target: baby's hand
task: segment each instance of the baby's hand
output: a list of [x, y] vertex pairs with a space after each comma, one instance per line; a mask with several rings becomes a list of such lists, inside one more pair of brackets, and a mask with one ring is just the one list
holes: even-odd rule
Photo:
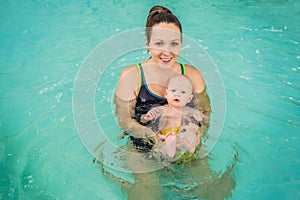
[[198, 111], [200, 112], [193, 113], [192, 116], [196, 121], [200, 122], [204, 119], [208, 119], [209, 118], [205, 115], [201, 113], [203, 112]]
[[149, 121], [154, 119], [159, 116], [160, 112], [159, 109], [155, 108], [153, 108], [147, 112], [148, 113], [143, 116], [144, 120], [145, 120]]

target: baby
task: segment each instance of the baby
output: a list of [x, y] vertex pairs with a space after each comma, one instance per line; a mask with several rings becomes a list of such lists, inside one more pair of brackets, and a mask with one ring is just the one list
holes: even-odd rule
[[200, 140], [198, 133], [198, 125], [201, 120], [206, 117], [198, 110], [186, 105], [193, 99], [193, 87], [190, 81], [186, 76], [182, 75], [177, 75], [172, 77], [169, 81], [166, 91], [166, 96], [168, 104], [161, 106], [155, 107], [151, 109], [145, 114], [141, 116], [141, 122], [153, 122], [158, 120], [158, 128], [160, 141], [159, 148], [171, 158], [175, 156], [176, 150], [177, 148], [194, 153], [195, 147], [199, 144]]

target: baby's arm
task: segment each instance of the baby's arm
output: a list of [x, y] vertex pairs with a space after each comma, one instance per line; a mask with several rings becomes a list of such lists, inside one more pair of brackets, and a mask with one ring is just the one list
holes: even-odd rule
[[202, 112], [197, 109], [186, 106], [184, 109], [186, 114], [187, 114], [196, 120], [196, 121], [200, 122], [204, 119], [205, 119], [209, 118], [202, 113]]
[[162, 106], [158, 106], [160, 107], [155, 107], [151, 109], [145, 114], [142, 115], [140, 119], [142, 123], [148, 122], [152, 120], [157, 118], [162, 115], [164, 107]]

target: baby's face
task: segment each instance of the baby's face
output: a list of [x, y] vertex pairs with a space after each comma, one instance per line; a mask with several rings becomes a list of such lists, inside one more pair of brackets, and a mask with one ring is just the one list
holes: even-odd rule
[[193, 96], [192, 95], [192, 89], [190, 84], [184, 79], [174, 79], [176, 80], [171, 80], [169, 83], [166, 96], [167, 98], [168, 104], [174, 107], [183, 107], [188, 103], [190, 102]]

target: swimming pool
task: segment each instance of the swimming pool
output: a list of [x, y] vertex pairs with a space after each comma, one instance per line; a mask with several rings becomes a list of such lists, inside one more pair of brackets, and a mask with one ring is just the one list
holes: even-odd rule
[[[92, 161], [92, 157], [80, 141], [74, 122], [72, 110], [72, 98], [76, 76], [84, 59], [95, 46], [117, 33], [143, 27], [149, 8], [156, 4], [162, 4], [170, 8], [181, 19], [184, 33], [198, 42], [209, 54], [218, 67], [223, 80], [227, 99], [226, 118], [222, 134], [209, 157], [210, 167], [217, 172], [224, 171], [232, 164], [235, 183], [230, 199], [296, 199], [300, 197], [299, 140], [300, 92], [300, 69], [299, 38], [300, 26], [299, 3], [295, 1], [213, 1], [185, 1], [173, 3], [159, 1], [155, 2], [114, 1], [110, 2], [85, 1], [59, 2], [34, 0], [19, 2], [13, 1], [1, 2], [1, 34], [0, 42], [1, 70], [1, 80], [0, 168], [0, 199], [82, 199], [86, 197], [90, 199], [122, 199], [126, 198], [119, 185], [104, 174], [99, 169]], [[112, 94], [102, 94], [100, 88], [97, 95], [109, 100]], [[115, 86], [113, 81], [107, 82], [105, 86], [112, 90]], [[117, 72], [123, 66], [118, 66], [111, 76], [117, 78]], [[125, 60], [120, 64], [124, 65], [132, 60]], [[99, 107], [103, 98], [98, 98]]]

